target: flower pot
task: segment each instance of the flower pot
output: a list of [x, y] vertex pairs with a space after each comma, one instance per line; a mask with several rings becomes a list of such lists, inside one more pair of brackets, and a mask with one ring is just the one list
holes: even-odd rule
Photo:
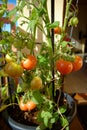
[[[12, 128], [12, 130], [36, 130], [36, 126], [28, 126], [28, 125], [24, 125], [24, 124], [22, 124], [15, 121], [14, 119], [11, 118], [8, 114], [8, 112], [6, 116], [6, 112], [5, 115], [7, 119], [6, 119], [9, 125]], [[76, 103], [73, 98], [69, 95], [70, 94], [64, 93], [64, 95], [66, 97], [66, 99], [67, 100], [70, 108], [70, 111], [68, 112], [68, 114], [67, 114], [67, 118], [70, 124], [72, 121], [75, 115], [76, 115], [76, 111], [77, 111], [77, 106], [76, 106]], [[51, 130], [55, 130], [55, 128]], [[58, 130], [58, 127], [57, 130]], [[7, 117], [8, 117], [8, 118]], [[60, 130], [60, 129], [59, 129]]]

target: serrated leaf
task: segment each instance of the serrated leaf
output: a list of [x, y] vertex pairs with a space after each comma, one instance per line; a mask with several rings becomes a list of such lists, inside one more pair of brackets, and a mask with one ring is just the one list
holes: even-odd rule
[[48, 111], [44, 111], [44, 109], [41, 113], [41, 117], [42, 117], [44, 121], [44, 124], [47, 128], [48, 124], [50, 118], [51, 120], [52, 114]]
[[36, 104], [41, 104], [43, 102], [43, 98], [39, 91], [33, 91], [32, 96], [31, 100], [32, 99]]
[[53, 113], [53, 117], [52, 115], [53, 118], [49, 121], [53, 124], [54, 123], [58, 120], [59, 116], [58, 112]]
[[69, 123], [66, 117], [61, 117], [60, 120], [60, 122], [63, 128], [64, 127], [68, 129], [66, 130], [68, 130]]

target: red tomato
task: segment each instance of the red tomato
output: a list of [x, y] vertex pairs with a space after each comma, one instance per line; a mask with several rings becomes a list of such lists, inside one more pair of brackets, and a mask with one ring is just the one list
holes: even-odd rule
[[81, 57], [79, 56], [75, 56], [75, 59], [73, 63], [72, 61], [73, 66], [73, 70], [71, 71], [76, 71], [80, 70], [83, 65], [83, 61]]
[[22, 111], [27, 111], [28, 110], [27, 105], [25, 102], [24, 104], [22, 99], [20, 99], [19, 106]]
[[72, 63], [70, 61], [66, 61], [66, 60], [61, 59], [56, 62], [56, 67], [59, 72], [64, 75], [68, 74], [72, 71], [73, 67]]
[[9, 76], [13, 77], [17, 77], [21, 76], [23, 72], [23, 68], [21, 67], [22, 66], [14, 62], [10, 62], [6, 64], [4, 70]]
[[27, 70], [29, 70], [33, 69], [36, 65], [37, 61], [35, 56], [31, 55], [29, 55], [28, 58], [23, 61], [22, 62], [22, 67]]
[[32, 101], [31, 100], [27, 102], [27, 107], [29, 111], [30, 111], [36, 108], [36, 104]]
[[61, 28], [60, 27], [56, 27], [55, 29], [54, 27], [54, 34], [61, 34]]

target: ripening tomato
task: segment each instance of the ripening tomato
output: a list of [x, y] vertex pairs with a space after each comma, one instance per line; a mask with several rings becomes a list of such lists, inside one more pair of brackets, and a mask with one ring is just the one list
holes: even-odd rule
[[68, 74], [72, 71], [73, 67], [72, 63], [70, 61], [66, 61], [66, 60], [61, 59], [56, 62], [56, 67], [59, 72], [64, 75]]
[[42, 83], [42, 79], [39, 77], [37, 76], [33, 78], [30, 84], [31, 88], [31, 89], [36, 90], [38, 90], [42, 88], [43, 87]]
[[29, 70], [33, 69], [36, 65], [37, 61], [35, 56], [31, 55], [29, 55], [28, 58], [22, 61], [22, 67], [27, 70]]
[[61, 34], [61, 27], [57, 27], [55, 28], [54, 29], [54, 34]]
[[73, 66], [73, 70], [71, 71], [76, 71], [80, 70], [83, 65], [83, 61], [81, 57], [76, 55], [75, 58], [74, 62], [72, 62]]
[[18, 77], [22, 75], [23, 71], [23, 70], [22, 66], [14, 62], [10, 62], [6, 64], [4, 68], [4, 70], [9, 76], [14, 77]]
[[23, 111], [28, 111], [27, 104], [28, 103], [24, 103], [22, 99], [20, 99], [19, 106], [19, 108]]
[[27, 109], [30, 111], [36, 108], [36, 104], [31, 100], [29, 101], [28, 101], [26, 105], [27, 105]]

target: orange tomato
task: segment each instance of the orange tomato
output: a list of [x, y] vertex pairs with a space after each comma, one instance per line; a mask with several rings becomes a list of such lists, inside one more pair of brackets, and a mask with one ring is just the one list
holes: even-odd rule
[[22, 99], [20, 99], [19, 106], [19, 108], [23, 111], [27, 111], [28, 110], [26, 102], [25, 104]]
[[22, 61], [22, 67], [27, 70], [29, 70], [33, 69], [36, 65], [37, 61], [35, 56], [31, 55], [29, 55], [28, 58]]
[[66, 61], [66, 60], [61, 59], [56, 62], [56, 67], [59, 72], [64, 75], [68, 74], [72, 71], [73, 67], [72, 63], [70, 61]]
[[36, 108], [36, 104], [31, 100], [29, 101], [28, 101], [26, 105], [27, 105], [27, 109], [30, 111]]
[[73, 71], [77, 71], [81, 69], [83, 65], [83, 61], [81, 57], [76, 55], [75, 58], [74, 62], [72, 62], [73, 68], [72, 72]]
[[54, 34], [61, 34], [61, 28], [60, 27], [56, 27], [55, 29], [54, 27]]

